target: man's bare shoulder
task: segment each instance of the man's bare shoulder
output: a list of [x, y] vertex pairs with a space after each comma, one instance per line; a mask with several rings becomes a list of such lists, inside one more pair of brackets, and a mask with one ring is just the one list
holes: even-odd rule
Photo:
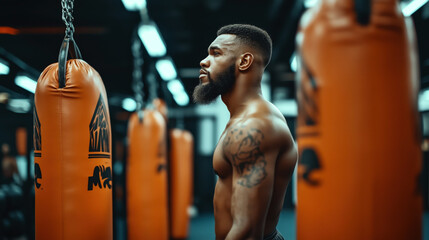
[[274, 167], [279, 155], [283, 156], [287, 155], [287, 161], [294, 165], [296, 158], [294, 153], [296, 149], [291, 135], [283, 116], [266, 109], [261, 109], [256, 113], [248, 114], [244, 115], [239, 118], [232, 119], [225, 132], [224, 138], [222, 138], [222, 149], [225, 157], [233, 167], [238, 175], [242, 177], [238, 183], [249, 188], [257, 185], [263, 181], [268, 174], [267, 169]]
[[249, 140], [253, 141], [258, 144], [261, 148], [265, 149], [272, 148], [283, 148], [287, 145], [293, 144], [293, 140], [291, 134], [284, 118], [281, 116], [263, 115], [259, 114], [252, 116], [248, 116], [244, 119], [238, 120], [231, 124], [226, 131], [226, 137], [224, 142], [224, 146], [229, 145], [235, 143], [240, 143], [244, 140]]
[[278, 141], [289, 144], [293, 141], [290, 130], [284, 117], [278, 109], [271, 103], [267, 101], [258, 101], [249, 111], [246, 116], [243, 120], [237, 123], [251, 127], [256, 128], [263, 132], [266, 136], [265, 142], [266, 141], [271, 144], [270, 142], [273, 141], [277, 142]]

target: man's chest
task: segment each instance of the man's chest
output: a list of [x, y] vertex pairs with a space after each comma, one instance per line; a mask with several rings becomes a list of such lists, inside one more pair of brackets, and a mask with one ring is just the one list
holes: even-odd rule
[[229, 146], [225, 146], [224, 141], [225, 141], [225, 137], [226, 136], [222, 135], [215, 149], [213, 156], [213, 168], [220, 178], [224, 178], [230, 176], [232, 173], [232, 168], [228, 158], [225, 153], [228, 147]]

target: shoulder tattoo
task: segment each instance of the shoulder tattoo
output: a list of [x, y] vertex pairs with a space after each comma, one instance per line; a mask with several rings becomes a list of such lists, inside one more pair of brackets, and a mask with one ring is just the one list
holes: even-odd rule
[[242, 126], [231, 129], [228, 133], [222, 147], [230, 149], [231, 163], [239, 175], [237, 183], [246, 187], [251, 188], [261, 183], [267, 177], [266, 168], [267, 163], [264, 155], [260, 148], [261, 142], [264, 137], [263, 133], [259, 129], [253, 128], [246, 128], [245, 126]]

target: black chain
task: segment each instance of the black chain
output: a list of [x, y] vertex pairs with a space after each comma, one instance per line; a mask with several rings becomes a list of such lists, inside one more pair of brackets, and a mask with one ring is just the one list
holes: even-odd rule
[[139, 111], [142, 109], [143, 105], [143, 99], [144, 95], [143, 90], [144, 84], [142, 80], [142, 76], [143, 76], [142, 72], [143, 58], [141, 52], [141, 43], [137, 36], [132, 43], [132, 53], [134, 61], [133, 77], [132, 86], [133, 92], [134, 90], [137, 106], [136, 110]]
[[64, 22], [66, 26], [66, 30], [65, 33], [66, 37], [70, 38], [72, 37], [75, 30], [73, 23], [74, 18], [73, 17], [72, 15], [74, 6], [74, 0], [63, 0], [61, 1], [62, 11], [62, 19]]
[[146, 78], [148, 86], [148, 101], [149, 103], [153, 101], [153, 100], [157, 98], [157, 91], [158, 85], [155, 74], [151, 73], [149, 74], [148, 74], [147, 78]]

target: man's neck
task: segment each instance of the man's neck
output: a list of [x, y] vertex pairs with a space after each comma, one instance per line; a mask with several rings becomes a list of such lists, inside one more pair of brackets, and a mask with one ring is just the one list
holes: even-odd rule
[[230, 113], [230, 119], [237, 115], [244, 111], [249, 103], [253, 101], [262, 97], [260, 82], [260, 78], [251, 79], [242, 77], [237, 79], [235, 85], [231, 91], [221, 96], [222, 100], [228, 109]]

